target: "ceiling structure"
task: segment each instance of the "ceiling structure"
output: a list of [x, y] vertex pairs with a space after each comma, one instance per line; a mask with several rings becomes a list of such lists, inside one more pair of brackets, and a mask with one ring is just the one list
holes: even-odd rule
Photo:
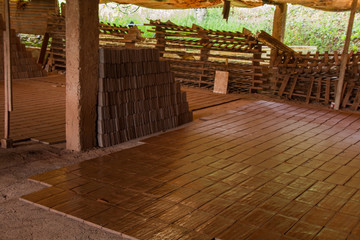
[[[351, 9], [352, 0], [231, 0], [231, 6], [242, 7], [256, 7], [261, 6], [265, 4], [280, 4], [285, 3], [296, 4], [317, 9], [328, 11], [346, 11]], [[100, 0], [101, 3], [110, 2], [115, 2], [123, 4], [133, 4], [144, 7], [158, 9], [179, 9], [194, 8], [213, 7], [222, 6], [224, 0]], [[360, 8], [360, 0], [358, 0], [358, 8]]]

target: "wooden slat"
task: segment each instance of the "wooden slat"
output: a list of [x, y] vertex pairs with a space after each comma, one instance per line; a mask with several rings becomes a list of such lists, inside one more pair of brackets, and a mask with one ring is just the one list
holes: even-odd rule
[[345, 105], [347, 105], [350, 98], [352, 94], [353, 90], [355, 86], [355, 84], [353, 83], [349, 84], [348, 84], [347, 90], [344, 99], [343, 97], [342, 106], [343, 108], [347, 106]]
[[357, 88], [356, 95], [354, 99], [354, 101], [351, 107], [351, 110], [355, 111], [359, 108], [360, 102], [360, 88]]
[[306, 99], [306, 100], [307, 105], [310, 101], [310, 96], [311, 96], [314, 83], [314, 77], [311, 77], [310, 84], [307, 94]]
[[326, 81], [325, 97], [325, 104], [328, 104], [330, 100], [330, 94], [331, 82], [330, 78], [327, 78]]
[[289, 93], [288, 98], [291, 99], [295, 89], [297, 82], [298, 77], [294, 77], [294, 79], [291, 87]]
[[321, 78], [318, 78], [317, 81], [317, 89], [316, 100], [319, 101], [320, 101], [321, 94], [321, 90], [322, 84]]
[[281, 86], [279, 90], [279, 96], [282, 96], [284, 92], [290, 78], [290, 75], [287, 75], [282, 82]]
[[275, 49], [291, 54], [295, 54], [296, 52], [292, 49], [284, 44], [280, 41], [273, 37], [267, 33], [263, 31], [262, 31], [257, 35], [257, 39], [265, 43], [269, 46]]

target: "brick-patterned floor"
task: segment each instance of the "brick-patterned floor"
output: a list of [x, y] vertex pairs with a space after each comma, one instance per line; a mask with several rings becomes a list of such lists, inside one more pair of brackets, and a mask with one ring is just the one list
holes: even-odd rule
[[30, 179], [51, 185], [50, 187], [22, 197], [22, 199], [47, 209], [105, 229], [140, 239], [208, 239], [215, 237], [224, 239], [360, 239], [360, 116], [354, 114], [298, 107], [287, 104], [259, 101], [220, 114], [214, 115], [192, 123], [183, 128], [147, 139], [144, 145], [35, 176]]

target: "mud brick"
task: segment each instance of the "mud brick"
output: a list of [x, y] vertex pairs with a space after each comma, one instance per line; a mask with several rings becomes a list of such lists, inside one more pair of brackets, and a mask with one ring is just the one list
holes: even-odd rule
[[110, 77], [109, 74], [109, 64], [107, 63], [102, 63], [104, 64], [100, 64], [99, 73], [99, 77], [101, 78], [105, 78]]
[[103, 147], [105, 147], [104, 140], [104, 134], [98, 133], [97, 138], [97, 140], [98, 146]]

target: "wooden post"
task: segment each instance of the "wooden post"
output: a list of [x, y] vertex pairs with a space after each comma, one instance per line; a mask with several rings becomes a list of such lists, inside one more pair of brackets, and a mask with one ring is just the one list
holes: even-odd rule
[[201, 83], [206, 79], [205, 75], [209, 71], [205, 70], [207, 65], [208, 67], [207, 61], [208, 63], [208, 55], [210, 51], [210, 50], [207, 46], [207, 45], [209, 42], [207, 31], [203, 31], [202, 28], [198, 31], [199, 33], [199, 37], [201, 38], [200, 43], [202, 46], [200, 52], [201, 56], [200, 57], [200, 61], [202, 61], [202, 69], [203, 67], [202, 73], [199, 79], [199, 83], [198, 86], [201, 87]]
[[164, 30], [159, 26], [158, 25], [155, 29], [156, 32], [155, 37], [157, 41], [157, 47], [155, 47], [159, 50], [160, 54], [160, 57], [163, 57], [164, 53], [162, 52], [165, 51], [166, 42], [165, 35], [165, 30]]
[[[273, 23], [272, 36], [281, 42], [283, 42], [284, 41], [286, 24], [287, 12], [288, 7], [286, 3], [282, 4], [276, 5], [276, 10], [275, 8]], [[271, 58], [270, 64], [273, 65], [277, 55], [277, 51], [273, 49], [270, 54]]]
[[56, 15], [60, 15], [60, 11], [59, 2], [58, 0], [55, 0], [55, 13]]
[[223, 13], [222, 11], [223, 17], [224, 20], [225, 18], [227, 22], [229, 17], [230, 12], [231, 2], [227, 0], [225, 0], [224, 2], [223, 9]]
[[252, 77], [252, 85], [249, 89], [249, 93], [253, 93], [254, 91], [254, 89], [256, 93], [259, 89], [263, 89], [262, 88], [257, 86], [258, 81], [261, 81], [261, 77], [260, 77], [256, 74], [261, 74], [262, 72], [261, 68], [259, 67], [261, 66], [259, 60], [260, 58], [261, 60], [262, 52], [262, 45], [258, 44], [255, 48], [258, 52], [253, 54], [253, 59], [252, 63], [253, 69], [253, 73], [254, 73]]
[[200, 53], [201, 51], [200, 61], [204, 61], [204, 62], [208, 61], [208, 55], [210, 51], [207, 45], [209, 43], [209, 39], [208, 36], [207, 31], [201, 30], [199, 30], [199, 37], [201, 38], [200, 43], [202, 45], [201, 48]]
[[4, 60], [4, 80], [5, 102], [4, 128], [4, 139], [1, 139], [1, 148], [11, 148], [13, 143], [10, 137], [10, 113], [12, 110], [12, 83], [11, 60], [11, 36], [10, 19], [9, 0], [4, 0], [4, 6], [5, 28], [3, 34], [3, 38]]
[[343, 54], [341, 60], [340, 71], [336, 94], [335, 99], [335, 104], [334, 109], [338, 111], [341, 103], [341, 99], [343, 88], [346, 70], [346, 66], [348, 58], [348, 53], [350, 42], [353, 26], [355, 15], [358, 0], [353, 0], [352, 4], [351, 9], [349, 20], [346, 37], [344, 47]]
[[282, 4], [276, 5], [275, 14], [274, 12], [273, 27], [272, 36], [278, 40], [282, 42], [284, 41], [285, 29], [286, 25], [287, 9], [288, 8], [286, 3], [284, 4]]

